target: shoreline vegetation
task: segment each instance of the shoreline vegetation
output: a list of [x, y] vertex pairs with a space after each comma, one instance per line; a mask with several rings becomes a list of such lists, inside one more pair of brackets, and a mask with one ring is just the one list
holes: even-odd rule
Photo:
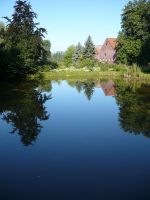
[[[33, 79], [37, 80], [42, 79], [48, 80], [53, 79], [62, 79], [73, 78], [71, 79], [80, 78], [85, 78], [89, 79], [90, 78], [94, 79], [103, 78], [107, 78], [116, 79], [121, 78], [125, 79], [144, 80], [150, 81], [150, 75], [147, 71], [148, 71], [148, 68], [146, 67], [141, 69], [138, 65], [129, 66], [114, 64], [106, 64], [99, 63], [99, 67], [90, 67], [76, 68], [72, 66], [68, 68], [62, 67], [64, 68], [51, 69], [50, 71], [48, 66], [42, 67], [40, 71], [39, 69], [39, 72], [33, 75], [30, 75], [26, 78], [29, 79]], [[144, 69], [145, 71], [141, 71]]]
[[[121, 17], [121, 29], [116, 40], [115, 51], [113, 59], [114, 64], [108, 63], [102, 63], [107, 59], [100, 59], [101, 63], [97, 58], [96, 53], [96, 47], [92, 40], [92, 37], [89, 35], [83, 46], [79, 43], [76, 45], [70, 45], [65, 52], [61, 52], [51, 53], [51, 43], [49, 40], [45, 40], [46, 29], [38, 26], [37, 19], [37, 14], [32, 10], [32, 6], [28, 1], [16, 0], [14, 7], [14, 12], [10, 18], [4, 17], [6, 24], [0, 22], [0, 80], [19, 79], [44, 79], [59, 78], [61, 79], [69, 77], [77, 78], [84, 77], [88, 78], [92, 77], [94, 78], [105, 77], [114, 78], [116, 77], [139, 80], [150, 80], [150, 58], [149, 54], [150, 50], [150, 16], [149, 12], [150, 8], [150, 0], [133, 0], [128, 2], [123, 9]], [[105, 52], [105, 57], [109, 53]], [[106, 46], [109, 46], [107, 42]]]

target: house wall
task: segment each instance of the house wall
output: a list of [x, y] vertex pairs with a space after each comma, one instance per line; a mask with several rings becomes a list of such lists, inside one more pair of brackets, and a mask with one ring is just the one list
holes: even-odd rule
[[95, 48], [96, 52], [95, 57], [97, 59], [99, 59], [99, 56], [102, 45], [97, 45]]
[[98, 58], [99, 61], [104, 62], [114, 63], [116, 55], [116, 51], [115, 50], [110, 44], [107, 40], [106, 40], [103, 45], [100, 51]]

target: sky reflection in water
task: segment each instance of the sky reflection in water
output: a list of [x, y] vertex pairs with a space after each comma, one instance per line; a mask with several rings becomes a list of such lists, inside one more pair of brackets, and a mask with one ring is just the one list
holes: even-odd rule
[[115, 81], [110, 80], [96, 81], [71, 80], [67, 81], [52, 81], [30, 82], [0, 85], [0, 112], [1, 116], [0, 125], [0, 156], [1, 160], [0, 183], [0, 199], [63, 199], [67, 200], [74, 199], [82, 200], [113, 199], [119, 200], [142, 199], [146, 200], [150, 199], [149, 186], [150, 172], [149, 174], [150, 161], [149, 157], [150, 151], [150, 88], [149, 84], [143, 83], [130, 83], [126, 81], [115, 80]]

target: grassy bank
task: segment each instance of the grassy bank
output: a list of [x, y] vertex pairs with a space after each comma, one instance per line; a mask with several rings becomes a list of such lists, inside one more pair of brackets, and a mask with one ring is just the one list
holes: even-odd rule
[[110, 79], [121, 78], [133, 79], [142, 80], [140, 79], [146, 80], [150, 80], [150, 74], [142, 72], [140, 68], [139, 67], [135, 65], [130, 67], [129, 66], [111, 65], [105, 65], [107, 66], [88, 68], [89, 67], [80, 68], [76, 68], [72, 67], [68, 68], [64, 68], [49, 70], [49, 68], [44, 68], [41, 70], [36, 74], [28, 77], [30, 78], [28, 79], [43, 79], [47, 80], [52, 79], [66, 79], [70, 78], [74, 79], [78, 79], [82, 78], [91, 79], [105, 78], [105, 77]]
[[73, 78], [77, 79], [84, 78], [90, 79], [104, 77], [108, 77], [112, 78], [112, 77], [114, 78], [120, 76], [118, 77], [122, 76], [121, 73], [115, 72], [96, 72], [90, 71], [76, 70], [72, 71], [66, 70], [51, 70], [53, 71], [46, 72], [42, 72], [38, 73], [35, 75], [30, 76], [31, 80], [32, 78], [35, 79], [40, 79], [44, 78], [45, 80], [54, 79], [62, 79]]

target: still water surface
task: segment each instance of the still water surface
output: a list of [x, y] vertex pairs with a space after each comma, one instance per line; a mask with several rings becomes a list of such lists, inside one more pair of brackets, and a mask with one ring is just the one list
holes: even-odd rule
[[109, 200], [113, 199], [118, 200], [150, 200], [150, 85], [143, 83], [133, 83], [118, 81], [107, 80], [99, 81], [83, 81], [71, 80], [69, 81], [55, 81], [29, 82], [10, 84], [1, 84], [0, 89], [0, 195], [0, 199], [5, 200], [28, 200], [32, 199], [41, 200]]

